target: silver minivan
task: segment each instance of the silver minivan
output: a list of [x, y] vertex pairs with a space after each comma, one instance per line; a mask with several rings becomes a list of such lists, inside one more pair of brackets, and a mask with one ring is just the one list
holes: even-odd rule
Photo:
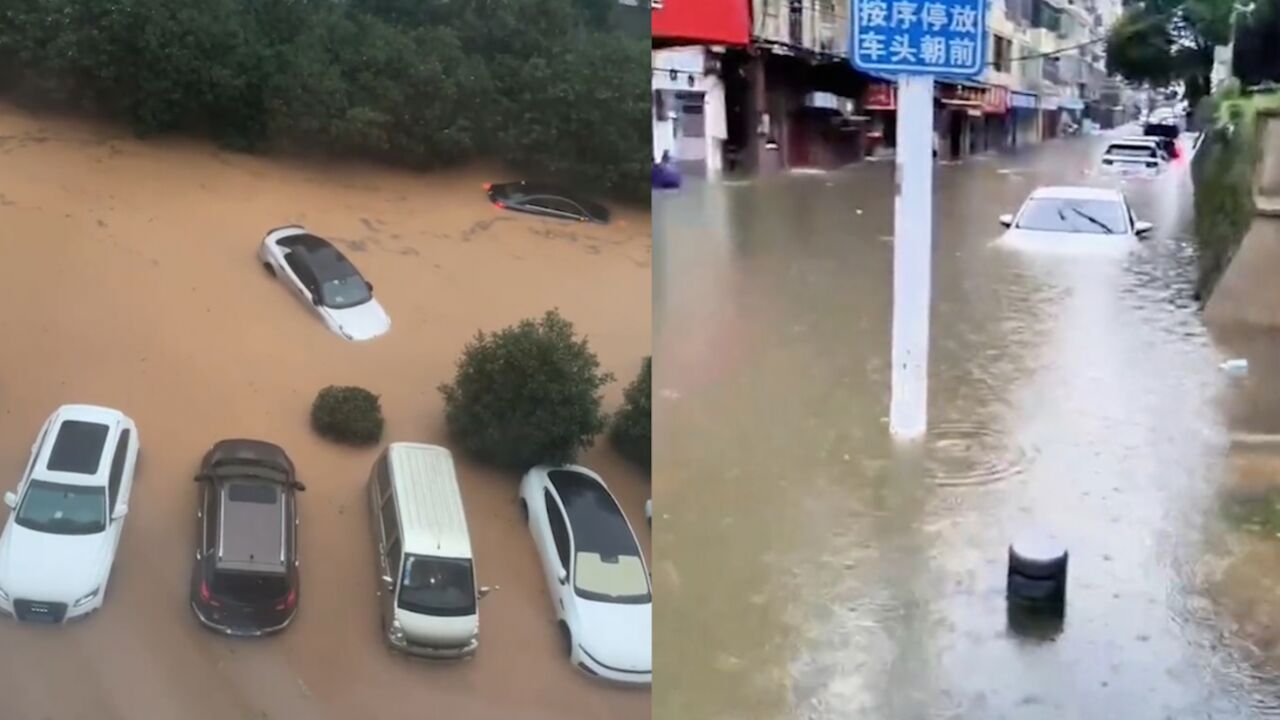
[[478, 645], [478, 601], [490, 591], [476, 586], [472, 549], [466, 519], [451, 453], [443, 447], [414, 443], [391, 443], [374, 464], [368, 484], [374, 538], [380, 578], [378, 591], [385, 639], [395, 648], [412, 654], [437, 658], [459, 658], [473, 655]]

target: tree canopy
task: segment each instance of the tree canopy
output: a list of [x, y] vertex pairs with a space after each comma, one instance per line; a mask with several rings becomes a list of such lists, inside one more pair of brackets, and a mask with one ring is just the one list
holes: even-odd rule
[[1141, 0], [1126, 3], [1123, 12], [1111, 29], [1106, 40], [1107, 71], [1133, 82], [1146, 83], [1155, 87], [1163, 87], [1179, 81], [1185, 84], [1187, 98], [1193, 103], [1208, 91], [1213, 62], [1213, 47], [1229, 41], [1232, 0]]

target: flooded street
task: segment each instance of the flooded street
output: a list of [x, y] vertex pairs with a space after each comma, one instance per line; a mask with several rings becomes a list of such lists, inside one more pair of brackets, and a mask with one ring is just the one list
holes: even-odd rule
[[[871, 162], [830, 174], [803, 174], [654, 195], [654, 273], [658, 506], [656, 510], [657, 668], [682, 667], [655, 679], [655, 717], [676, 719], [1225, 718], [1280, 717], [1280, 691], [1262, 680], [1280, 623], [1270, 577], [1280, 573], [1274, 538], [1242, 534], [1222, 518], [1221, 494], [1239, 460], [1231, 451], [1233, 434], [1280, 432], [1275, 382], [1227, 377], [1217, 365], [1232, 352], [1211, 339], [1196, 312], [1189, 162], [1178, 159], [1161, 178], [1124, 184], [1136, 217], [1157, 227], [1128, 259], [1033, 255], [989, 246], [1002, 230], [998, 222], [1040, 184], [1091, 184], [1103, 139], [1075, 137], [1012, 154], [937, 166], [929, 436], [917, 457], [895, 452], [887, 439], [893, 164]], [[1027, 529], [1050, 533], [1067, 545], [1071, 558], [1065, 625], [1039, 633], [1013, 632], [1004, 598], [1007, 544]], [[1277, 344], [1266, 337], [1254, 343], [1258, 354]], [[1259, 631], [1270, 632], [1272, 646], [1259, 646]]]
[[[365, 484], [378, 449], [346, 449], [321, 440], [308, 428], [308, 412], [316, 391], [329, 384], [365, 386], [380, 396], [387, 424], [383, 440], [447, 443], [438, 384], [452, 379], [456, 358], [478, 329], [493, 330], [559, 306], [619, 380], [607, 388], [606, 407], [612, 411], [650, 349], [650, 231], [648, 215], [616, 207], [617, 223], [590, 227], [500, 212], [485, 199], [481, 183], [509, 179], [480, 171], [425, 175], [361, 166], [289, 162], [224, 153], [196, 141], [165, 139], [140, 142], [118, 129], [27, 114], [0, 104], [0, 210], [6, 261], [0, 271], [0, 331], [8, 342], [0, 362], [0, 450], [9, 489], [15, 487], [41, 423], [59, 404], [79, 402], [117, 406], [137, 421], [143, 451], [105, 607], [85, 621], [50, 629], [0, 621], [0, 715], [6, 720], [102, 720], [144, 718], [312, 720], [456, 718], [649, 718], [650, 693], [595, 684], [565, 660], [535, 548], [516, 506], [518, 478], [473, 465], [455, 453], [480, 584], [501, 586], [480, 604], [480, 650], [472, 661], [449, 665], [392, 654], [380, 634]], [[301, 582], [298, 618], [282, 635], [259, 641], [225, 639], [200, 628], [187, 602], [196, 530], [194, 474], [201, 456], [215, 440], [251, 436], [285, 447], [309, 490], [299, 497]], [[393, 324], [389, 335], [364, 345], [343, 342], [261, 270], [254, 256], [265, 230], [291, 221], [338, 242], [373, 285]], [[642, 506], [651, 493], [646, 477], [601, 445], [582, 459], [608, 481], [649, 550]]]

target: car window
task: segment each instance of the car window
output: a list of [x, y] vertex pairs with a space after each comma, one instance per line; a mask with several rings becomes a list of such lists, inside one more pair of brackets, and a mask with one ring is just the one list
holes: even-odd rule
[[106, 495], [104, 488], [64, 484], [32, 479], [17, 510], [15, 522], [22, 527], [39, 532], [67, 535], [84, 535], [102, 533], [106, 528]]
[[286, 263], [304, 286], [310, 289], [314, 288], [315, 284], [309, 269], [298, 254], [294, 252], [287, 252], [284, 257]]
[[375, 465], [374, 469], [376, 480], [378, 496], [379, 500], [385, 500], [391, 491], [389, 472], [389, 464], [388, 455], [385, 450]]
[[570, 215], [577, 217], [584, 217], [585, 213], [581, 207], [569, 200], [562, 198], [550, 196], [536, 196], [528, 199], [525, 203], [531, 207], [540, 208]]
[[1120, 157], [1128, 157], [1144, 159], [1157, 157], [1156, 150], [1154, 146], [1143, 144], [1128, 144], [1120, 145], [1110, 145], [1105, 152], [1106, 155]]
[[217, 536], [220, 513], [220, 505], [218, 501], [218, 492], [207, 482], [202, 484], [204, 488], [203, 497], [203, 527], [204, 549], [207, 553], [215, 552], [217, 545]]
[[472, 562], [466, 559], [436, 557], [408, 554], [405, 558], [405, 566], [400, 578], [400, 590], [398, 598], [398, 607], [414, 612], [435, 616], [452, 617], [473, 615], [476, 611], [476, 594], [474, 586]]
[[390, 577], [398, 579], [400, 574], [401, 560], [401, 545], [398, 537], [388, 545], [386, 559]]
[[1116, 200], [1048, 198], [1033, 198], [1028, 200], [1015, 225], [1020, 229], [1051, 232], [1112, 234], [1127, 232], [1124, 206]]
[[562, 514], [550, 491], [544, 490], [544, 500], [552, 535], [561, 564], [566, 571], [570, 569], [570, 545], [568, 529]]
[[29, 458], [28, 465], [21, 480], [24, 481], [29, 477], [32, 471], [35, 461], [41, 450], [48, 433], [51, 423], [47, 423], [42, 428]]
[[108, 489], [109, 495], [109, 508], [114, 509], [117, 501], [122, 483], [124, 468], [130, 436], [130, 429], [124, 429], [120, 435], [115, 451], [110, 472]]
[[320, 284], [321, 301], [327, 307], [334, 309], [345, 309], [368, 303], [372, 298], [372, 294], [365, 280], [358, 273], [344, 277], [328, 279]]
[[395, 500], [393, 495], [388, 495], [383, 501], [380, 507], [383, 537], [384, 544], [388, 544], [398, 541], [398, 529]]

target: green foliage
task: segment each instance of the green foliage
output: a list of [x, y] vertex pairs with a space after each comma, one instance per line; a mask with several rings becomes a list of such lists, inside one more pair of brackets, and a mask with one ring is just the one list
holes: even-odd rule
[[365, 445], [377, 443], [381, 438], [385, 426], [378, 396], [363, 388], [348, 386], [327, 386], [318, 393], [311, 410], [311, 423], [314, 430], [326, 438], [353, 445]]
[[606, 419], [602, 411], [600, 389], [614, 379], [611, 374], [600, 371], [599, 361], [584, 339], [577, 339], [572, 324], [553, 309], [538, 320], [528, 319], [492, 334], [480, 333], [464, 348], [453, 384], [441, 384], [448, 430], [467, 452], [487, 463], [521, 470], [540, 463], [560, 464], [570, 462], [605, 428]]
[[1204, 111], [1218, 117], [1218, 122], [1208, 128], [1191, 164], [1194, 184], [1195, 230], [1199, 252], [1198, 296], [1205, 302], [1239, 245], [1253, 220], [1254, 212], [1252, 185], [1258, 153], [1254, 106], [1250, 102], [1215, 97]]
[[610, 431], [610, 437], [615, 447], [623, 456], [647, 470], [651, 468], [652, 422], [651, 408], [652, 362], [651, 356], [643, 359], [641, 370], [637, 377], [624, 391], [624, 401], [622, 407], [613, 419]]
[[1220, 0], [1143, 0], [1129, 4], [1109, 32], [1106, 41], [1107, 71], [1133, 82], [1143, 82], [1159, 88], [1180, 80], [1185, 84], [1187, 98], [1193, 105], [1209, 92], [1208, 78], [1213, 64], [1213, 46], [1227, 43], [1230, 33], [1231, 3]]
[[366, 157], [428, 169], [481, 157], [507, 162], [518, 172], [639, 200], [649, 197], [648, 37], [621, 27], [612, 0], [484, 0], [424, 2], [381, 0], [0, 0], [0, 90], [25, 100], [96, 112], [128, 121], [139, 135], [186, 131], [207, 134], [225, 146], [245, 150], [287, 150]]

